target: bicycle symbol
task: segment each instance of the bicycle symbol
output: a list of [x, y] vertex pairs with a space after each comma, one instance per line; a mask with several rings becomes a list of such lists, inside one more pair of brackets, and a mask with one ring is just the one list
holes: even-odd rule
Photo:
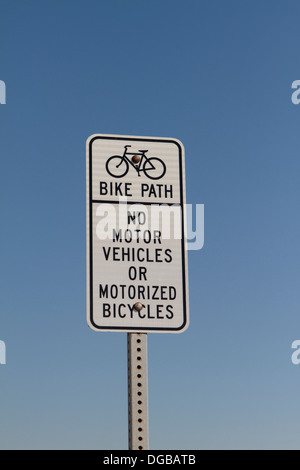
[[[129, 170], [129, 163], [136, 170], [139, 176], [141, 176], [140, 173], [143, 172], [149, 178], [155, 180], [162, 178], [166, 172], [166, 166], [163, 161], [156, 157], [152, 157], [148, 158], [145, 154], [149, 150], [140, 150], [136, 153], [128, 152], [127, 148], [132, 146], [130, 145], [125, 145], [124, 150], [123, 156], [116, 155], [109, 158], [106, 163], [106, 170], [111, 177], [120, 178], [126, 175]], [[128, 155], [132, 155], [131, 159], [128, 158]]]

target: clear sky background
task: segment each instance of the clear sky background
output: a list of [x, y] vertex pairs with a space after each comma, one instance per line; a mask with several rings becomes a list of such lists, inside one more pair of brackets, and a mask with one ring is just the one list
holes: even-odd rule
[[7, 105], [0, 105], [0, 194], [1, 222], [0, 337], [7, 345], [7, 364], [0, 366], [0, 449], [127, 449], [127, 374], [126, 333], [101, 333], [90, 330], [86, 324], [85, 249], [85, 141], [94, 132], [180, 138], [186, 149], [187, 203], [205, 204], [205, 245], [201, 251], [189, 251], [190, 328], [182, 334], [148, 334], [150, 449], [300, 449], [300, 367], [291, 363], [291, 342], [300, 338], [299, 247], [300, 107], [291, 103], [291, 83], [299, 78], [300, 2], [291, 0], [223, 0], [74, 0], [2, 0], [0, 8], [0, 77], [7, 85]]

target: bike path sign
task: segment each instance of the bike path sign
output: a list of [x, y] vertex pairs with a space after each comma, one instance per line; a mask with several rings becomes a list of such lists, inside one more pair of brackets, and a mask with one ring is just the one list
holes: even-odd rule
[[176, 139], [96, 134], [89, 137], [87, 141], [86, 177], [87, 196], [86, 200], [87, 208], [87, 323], [93, 329], [99, 331], [154, 332], [182, 332], [189, 326], [185, 204], [185, 183], [184, 150], [182, 143]]

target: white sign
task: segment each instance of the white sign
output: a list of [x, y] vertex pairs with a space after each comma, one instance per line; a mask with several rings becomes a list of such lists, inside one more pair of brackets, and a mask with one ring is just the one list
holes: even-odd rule
[[93, 330], [104, 331], [149, 332], [183, 332], [189, 324], [185, 208], [185, 182], [184, 149], [182, 143], [176, 139], [95, 134], [87, 139], [87, 159], [86, 163], [87, 187], [87, 322]]

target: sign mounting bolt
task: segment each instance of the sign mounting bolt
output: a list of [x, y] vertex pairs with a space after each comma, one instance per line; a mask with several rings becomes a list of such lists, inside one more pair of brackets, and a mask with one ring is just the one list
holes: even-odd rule
[[136, 302], [134, 305], [135, 310], [140, 311], [141, 311], [144, 306], [140, 302]]
[[138, 164], [140, 160], [140, 157], [138, 155], [134, 155], [132, 158], [132, 162], [135, 164]]

